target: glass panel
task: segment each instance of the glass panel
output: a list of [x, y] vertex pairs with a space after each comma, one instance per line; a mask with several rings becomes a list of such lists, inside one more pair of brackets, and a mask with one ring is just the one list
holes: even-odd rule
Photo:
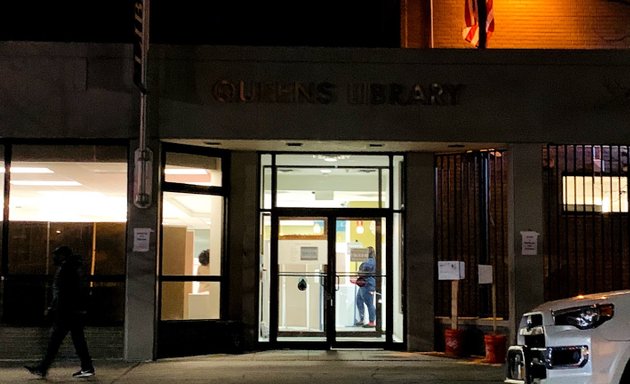
[[162, 275], [209, 275], [216, 276], [221, 275], [221, 263], [223, 208], [223, 196], [163, 192]]
[[54, 268], [50, 252], [57, 247], [63, 245], [70, 246], [74, 252], [82, 257], [86, 273], [91, 276], [124, 275], [125, 271], [125, 223], [63, 223], [29, 222], [11, 222], [10, 233], [10, 241], [12, 245], [9, 249], [10, 274], [53, 274]]
[[272, 189], [272, 172], [271, 163], [272, 155], [261, 155], [261, 198], [260, 205], [261, 209], [271, 209]]
[[[162, 226], [161, 275], [163, 279], [161, 286], [161, 320], [219, 319], [221, 310], [221, 285], [224, 227], [223, 229], [225, 198], [209, 189], [207, 193], [195, 193], [173, 192], [184, 188], [180, 184], [210, 187], [221, 187], [223, 183], [222, 163], [221, 158], [186, 153], [166, 152], [164, 178], [167, 183], [178, 183], [166, 185], [167, 191], [162, 193]], [[178, 276], [185, 281], [173, 281], [169, 276]]]
[[4, 280], [3, 315], [2, 322], [6, 324], [21, 326], [44, 325], [45, 321], [43, 314], [45, 310], [50, 305], [49, 298], [49, 284], [46, 279], [32, 278], [28, 278], [19, 276]]
[[331, 208], [354, 207], [375, 207], [386, 208], [390, 205], [388, 199], [389, 177], [389, 156], [342, 155], [330, 154], [301, 155], [292, 154], [290, 155], [277, 155], [277, 207], [327, 207]]
[[271, 219], [269, 214], [263, 213], [260, 220], [261, 236], [260, 253], [260, 276], [259, 287], [260, 317], [259, 321], [260, 325], [259, 330], [259, 341], [269, 341], [270, 311], [270, 251], [271, 229]]
[[126, 223], [95, 223], [94, 230], [96, 234], [95, 241], [96, 247], [92, 255], [90, 262], [90, 271], [92, 275], [124, 275], [126, 270], [125, 259], [119, 255], [125, 255], [126, 251], [125, 247], [126, 241]]
[[[4, 209], [4, 179], [5, 173], [4, 150], [4, 146], [0, 146], [0, 196], [2, 196], [2, 200], [3, 202], [0, 206], [1, 207], [0, 211], [3, 215]], [[0, 249], [0, 276], [4, 275], [7, 271], [5, 262], [6, 258], [6, 255], [3, 255]], [[0, 244], [2, 244], [3, 237], [2, 239], [4, 221], [0, 221]], [[0, 282], [0, 297], [2, 297], [2, 282]], [[0, 307], [0, 317], [2, 313], [2, 309]]]
[[627, 177], [623, 176], [562, 176], [563, 190], [563, 196], [564, 210], [568, 212], [596, 212], [600, 213], [619, 212], [628, 212], [628, 200], [626, 196], [628, 183]]
[[71, 222], [125, 222], [127, 213], [127, 162], [97, 162], [93, 161], [81, 162], [79, 158], [71, 162], [33, 161], [21, 161], [16, 159], [12, 162], [10, 208], [10, 221]]
[[221, 159], [216, 157], [210, 157], [203, 155], [199, 155], [183, 153], [168, 152], [166, 155], [166, 164], [164, 172], [165, 181], [169, 182], [205, 186], [222, 186], [222, 180]]
[[392, 304], [393, 308], [393, 341], [401, 344], [404, 340], [404, 320], [403, 285], [404, 268], [403, 259], [403, 227], [402, 214], [398, 213], [394, 213], [393, 218], [393, 248], [392, 263], [393, 299]]
[[[190, 281], [188, 282], [163, 282], [161, 294], [161, 320], [179, 320], [202, 319], [220, 319], [220, 282], [196, 281]], [[197, 288], [201, 286], [205, 287], [202, 291]]]
[[280, 233], [278, 244], [278, 340], [318, 340], [322, 341], [326, 339], [325, 330], [325, 315], [324, 304], [326, 300], [325, 288], [327, 263], [326, 218], [311, 218], [307, 219], [293, 218], [280, 219], [279, 227]]
[[393, 204], [392, 208], [396, 210], [402, 209], [403, 205], [402, 197], [403, 195], [403, 189], [404, 183], [403, 178], [404, 156], [394, 156], [393, 159], [393, 198]]
[[337, 341], [368, 341], [385, 341], [385, 267], [386, 257], [383, 253], [385, 249], [384, 238], [381, 234], [384, 230], [385, 219], [338, 219], [336, 226], [336, 269], [335, 306]]
[[125, 309], [124, 305], [125, 289], [125, 282], [91, 282], [88, 314], [88, 324], [93, 325], [98, 325], [102, 326], [115, 324], [119, 325], [123, 323]]
[[[88, 318], [89, 324], [115, 324], [123, 322], [124, 310], [124, 285], [121, 281], [125, 272], [126, 251], [125, 247], [127, 206], [127, 151], [126, 147], [78, 145], [57, 146], [14, 146], [11, 170], [11, 190], [9, 200], [10, 217], [9, 249], [7, 272], [14, 275], [15, 284], [5, 288], [3, 320], [20, 324], [30, 324], [44, 321], [42, 314], [49, 303], [49, 288], [43, 284], [33, 284], [37, 280], [44, 282], [51, 277], [55, 270], [51, 257], [51, 251], [61, 245], [68, 245], [82, 258], [84, 273], [89, 276], [92, 296]], [[27, 304], [34, 307], [32, 314], [26, 308]]]

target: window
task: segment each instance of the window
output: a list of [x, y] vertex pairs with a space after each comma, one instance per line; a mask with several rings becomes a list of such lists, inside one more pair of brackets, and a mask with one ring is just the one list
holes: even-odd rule
[[562, 176], [563, 190], [563, 198], [564, 210], [567, 212], [596, 212], [601, 213], [618, 212], [628, 212], [628, 201], [627, 194], [628, 180], [626, 176]]
[[13, 146], [10, 168], [10, 176], [8, 255], [4, 256], [6, 273], [10, 276], [5, 285], [3, 322], [19, 325], [44, 324], [43, 311], [49, 304], [50, 296], [49, 287], [55, 270], [50, 252], [60, 245], [70, 246], [74, 252], [82, 257], [85, 275], [90, 278], [91, 296], [88, 318], [88, 325], [105, 325], [122, 324], [124, 317], [124, 291], [126, 220], [127, 212], [127, 150], [124, 146], [64, 145], [49, 146], [41, 145]]
[[[389, 156], [383, 156], [348, 154], [328, 154], [294, 155], [286, 155], [276, 155], [276, 166], [277, 188], [275, 197], [277, 207], [345, 208], [371, 207], [376, 208], [390, 208], [389, 195]], [[268, 188], [271, 184], [269, 168], [263, 167], [265, 193], [269, 192]], [[266, 195], [262, 206], [268, 207], [267, 201], [271, 199], [271, 195]]]
[[225, 197], [222, 166], [226, 162], [219, 156], [213, 156], [203, 153], [189, 153], [181, 147], [166, 147], [163, 189], [162, 222], [161, 283], [161, 320], [221, 319], [221, 288], [223, 277], [223, 233]]
[[542, 147], [545, 225], [543, 236], [544, 274], [544, 295], [546, 301], [583, 294], [613, 290], [630, 287], [628, 233], [628, 159], [629, 147], [625, 145], [576, 145], [550, 144]]

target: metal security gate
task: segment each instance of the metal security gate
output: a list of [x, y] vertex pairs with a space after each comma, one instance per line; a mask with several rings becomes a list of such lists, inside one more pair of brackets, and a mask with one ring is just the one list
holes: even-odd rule
[[[435, 242], [436, 261], [465, 261], [466, 279], [460, 281], [459, 292], [459, 315], [466, 317], [488, 317], [492, 316], [491, 291], [489, 285], [478, 285], [476, 276], [479, 264], [488, 264], [493, 266], [497, 294], [496, 315], [507, 319], [509, 311], [508, 305], [507, 230], [507, 152], [490, 150], [465, 153], [437, 155], [435, 159], [436, 185], [435, 221], [436, 225]], [[436, 284], [436, 316], [450, 316], [451, 304], [451, 283], [439, 280]]]
[[543, 237], [544, 263], [545, 299], [550, 300], [580, 294], [630, 288], [630, 229], [628, 222], [628, 146], [598, 145], [549, 145], [544, 148], [543, 158], [545, 198], [545, 233]]

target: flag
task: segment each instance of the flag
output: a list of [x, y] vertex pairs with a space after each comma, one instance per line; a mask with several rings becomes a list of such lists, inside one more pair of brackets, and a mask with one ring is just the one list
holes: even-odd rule
[[[463, 30], [463, 38], [476, 47], [479, 45], [479, 25], [477, 3], [478, 0], [465, 0], [464, 18], [465, 22], [465, 27]], [[493, 0], [486, 0], [486, 42], [494, 31], [493, 2]]]

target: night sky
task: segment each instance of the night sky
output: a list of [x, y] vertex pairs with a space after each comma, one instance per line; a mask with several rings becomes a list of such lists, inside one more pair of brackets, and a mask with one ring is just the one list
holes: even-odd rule
[[[238, 0], [151, 0], [151, 43], [275, 46], [371, 47], [399, 47], [399, 0], [318, 0], [270, 1]], [[64, 41], [87, 42], [116, 42], [131, 43], [133, 39], [133, 0], [20, 0], [11, 2], [5, 0], [0, 7], [0, 40]]]

